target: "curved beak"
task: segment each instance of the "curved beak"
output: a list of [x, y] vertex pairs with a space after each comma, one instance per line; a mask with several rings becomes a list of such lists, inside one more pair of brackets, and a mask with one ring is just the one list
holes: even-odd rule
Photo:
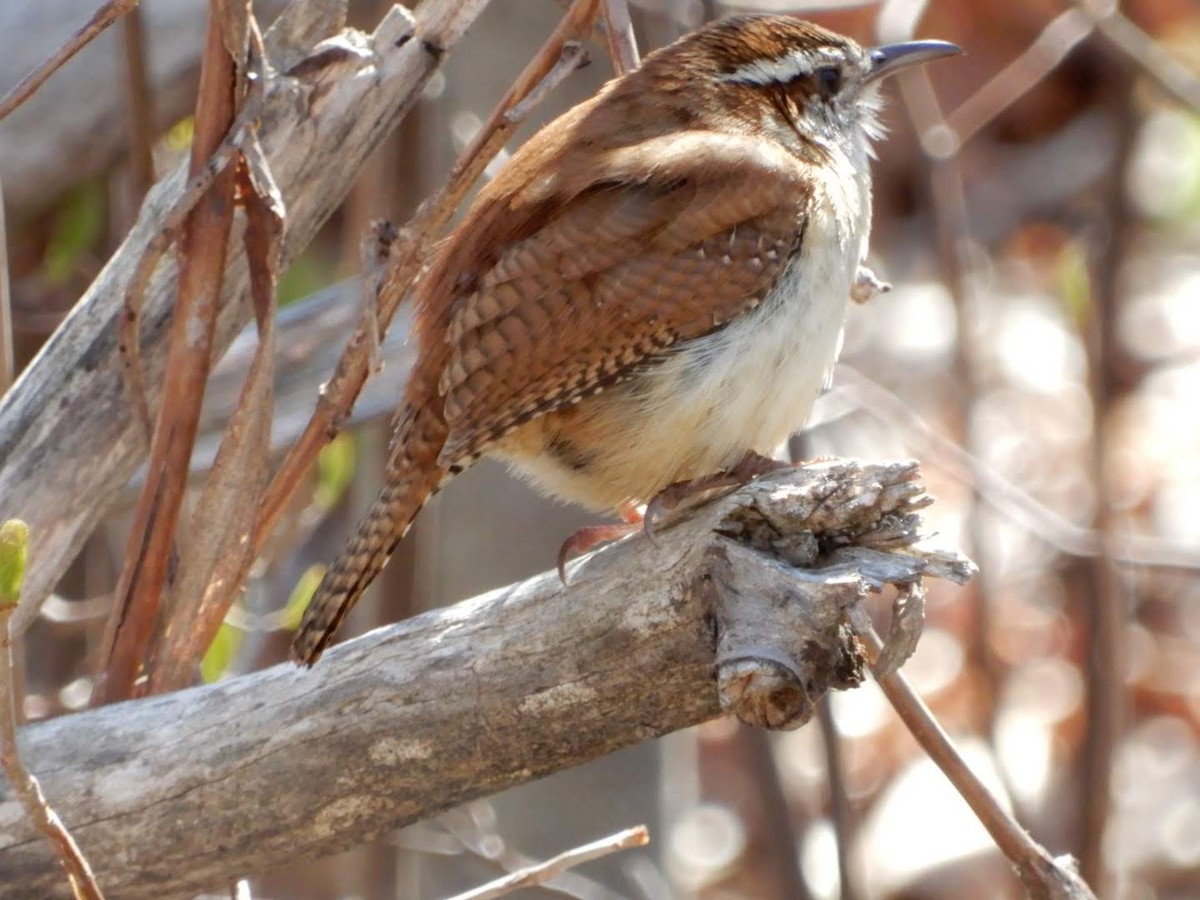
[[869, 50], [869, 56], [872, 66], [866, 80], [870, 82], [889, 76], [902, 69], [912, 65], [922, 64], [937, 59], [962, 53], [962, 49], [953, 43], [936, 40], [921, 40], [882, 45]]

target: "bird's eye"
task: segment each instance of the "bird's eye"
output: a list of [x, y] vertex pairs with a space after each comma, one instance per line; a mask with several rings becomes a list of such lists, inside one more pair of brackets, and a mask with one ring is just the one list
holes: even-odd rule
[[834, 65], [828, 65], [817, 68], [814, 72], [814, 76], [818, 90], [822, 98], [828, 101], [841, 89], [843, 76], [841, 68]]

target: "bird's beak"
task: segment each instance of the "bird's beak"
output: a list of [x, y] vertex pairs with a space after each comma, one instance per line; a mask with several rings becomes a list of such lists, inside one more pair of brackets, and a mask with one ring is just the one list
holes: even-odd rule
[[962, 53], [961, 47], [949, 42], [936, 40], [921, 40], [882, 45], [869, 50], [871, 69], [865, 81], [875, 81], [893, 74], [903, 68]]

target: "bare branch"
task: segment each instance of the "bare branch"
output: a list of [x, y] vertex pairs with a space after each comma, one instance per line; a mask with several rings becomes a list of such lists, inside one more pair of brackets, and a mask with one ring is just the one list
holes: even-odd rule
[[[217, 175], [206, 195], [208, 202], [197, 206], [185, 217], [180, 234], [180, 280], [162, 388], [163, 396], [150, 449], [147, 478], [138, 501], [101, 659], [104, 676], [93, 696], [93, 703], [105, 703], [130, 696], [152, 639], [175, 540], [176, 528], [187, 484], [190, 458], [206, 383], [215, 349], [216, 326], [234, 212], [235, 171], [228, 169]], [[232, 58], [222, 38], [226, 20], [221, 0], [210, 0], [210, 14], [188, 171], [193, 178], [206, 168], [210, 158], [222, 145], [237, 113], [237, 68], [244, 60]]]
[[626, 849], [643, 846], [649, 843], [649, 832], [643, 824], [610, 836], [564, 852], [542, 863], [513, 872], [480, 887], [455, 896], [452, 900], [494, 900], [521, 888], [538, 886], [572, 868]]
[[56, 71], [98, 35], [136, 6], [140, 0], [108, 0], [54, 55], [18, 83], [0, 102], [0, 121], [6, 117], [32, 95]]
[[602, 11], [605, 36], [614, 68], [618, 75], [624, 74], [640, 66], [640, 56], [630, 15], [627, 0], [604, 0]]
[[[1003, 853], [1014, 863], [1025, 886], [1035, 900], [1095, 900], [1095, 896], [1078, 875], [1071, 860], [1052, 858], [1000, 805], [970, 769], [945, 732], [902, 673], [875, 674], [879, 685], [904, 723], [929, 756], [942, 770], [990, 834]], [[857, 633], [878, 658], [885, 645], [875, 633], [865, 612], [857, 606], [848, 613]]]
[[[1115, 5], [1101, 4], [1093, 0], [1079, 0], [1078, 7], [1094, 21], [1097, 31], [1121, 54], [1136, 65], [1173, 99], [1200, 112], [1200, 78], [1174, 57], [1157, 41], [1124, 15], [1115, 10]], [[1096, 10], [1102, 6], [1112, 8], [1111, 12]]]

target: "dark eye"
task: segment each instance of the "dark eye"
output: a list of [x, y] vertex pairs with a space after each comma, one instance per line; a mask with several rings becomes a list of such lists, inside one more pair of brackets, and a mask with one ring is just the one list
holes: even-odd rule
[[818, 91], [824, 100], [829, 100], [838, 93], [842, 85], [842, 72], [839, 66], [830, 65], [818, 68], [813, 72]]

